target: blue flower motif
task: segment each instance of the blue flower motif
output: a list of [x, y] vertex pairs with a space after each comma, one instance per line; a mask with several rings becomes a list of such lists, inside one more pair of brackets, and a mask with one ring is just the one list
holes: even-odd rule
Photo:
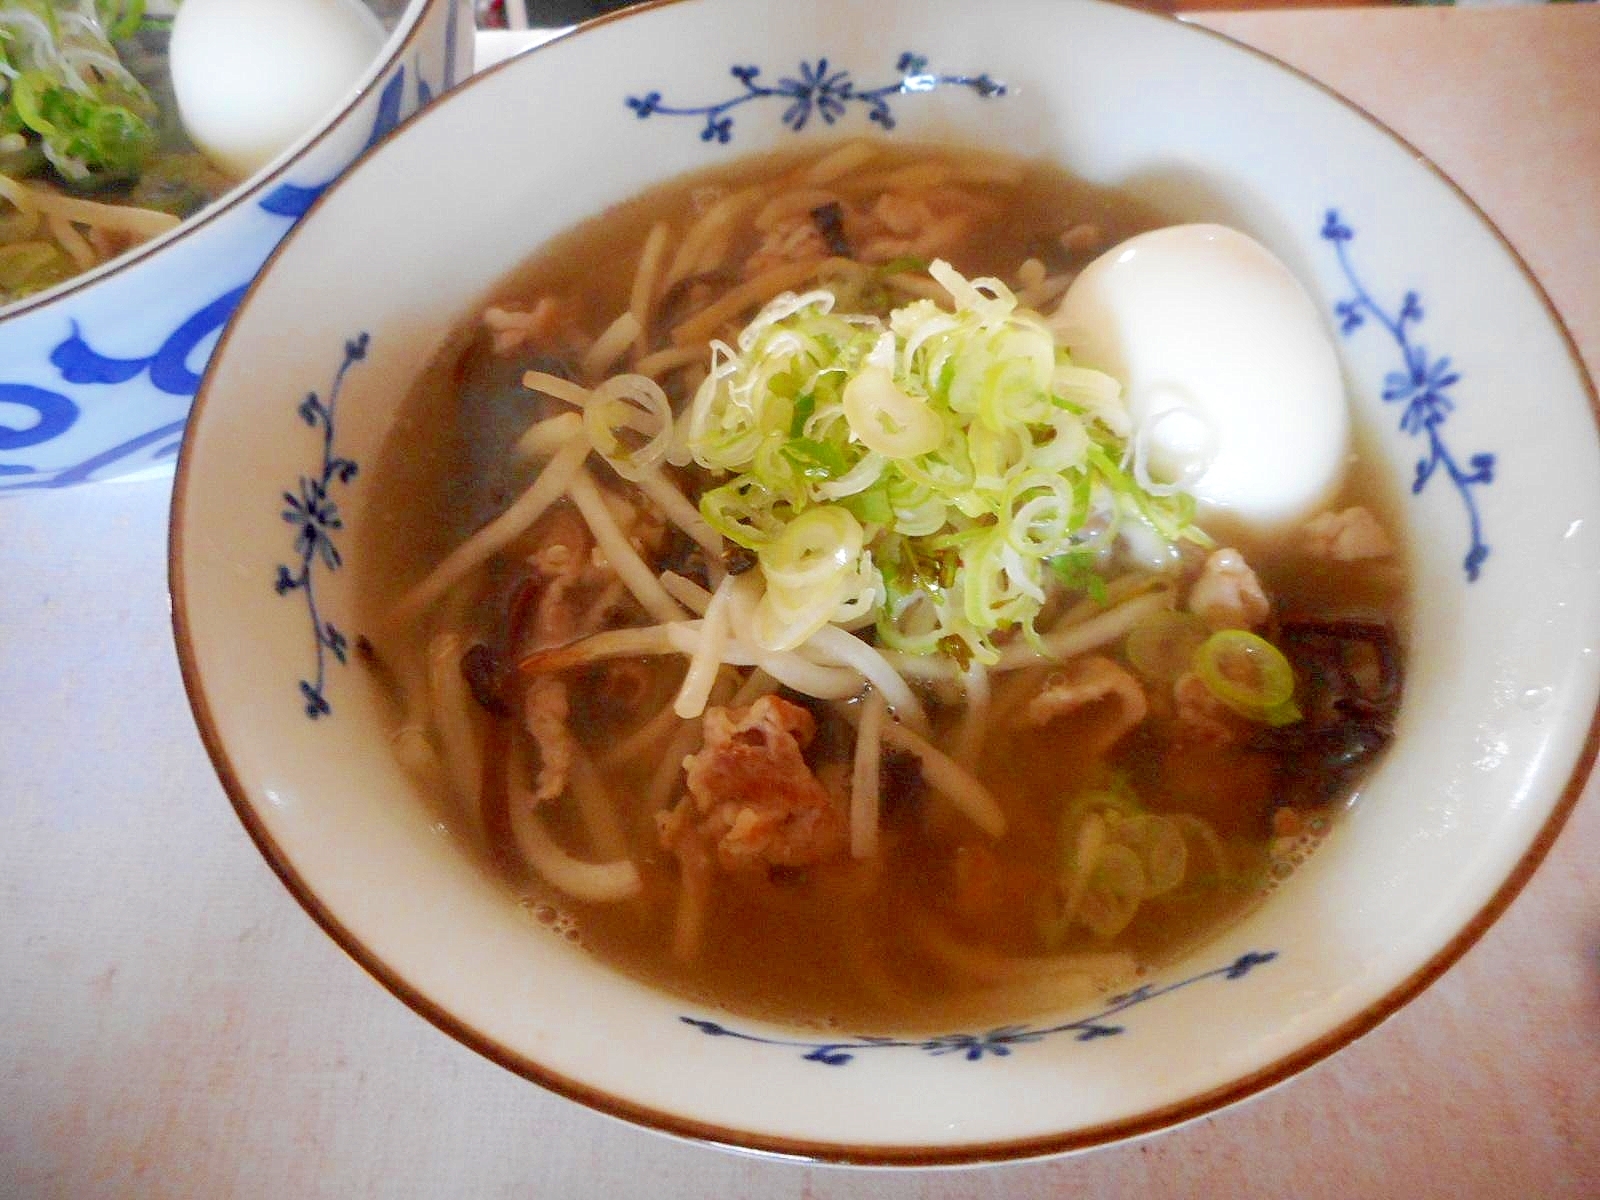
[[908, 52], [897, 57], [898, 80], [865, 91], [857, 88], [849, 70], [833, 68], [827, 56], [799, 63], [796, 75], [783, 77], [770, 86], [761, 82], [762, 68], [748, 64], [734, 65], [729, 71], [744, 91], [720, 103], [682, 107], [666, 105], [659, 90], [625, 98], [625, 104], [640, 120], [658, 115], [702, 117], [704, 121], [699, 136], [702, 141], [726, 144], [732, 140], [734, 123], [731, 111], [752, 101], [777, 98], [788, 101], [779, 121], [794, 132], [803, 131], [815, 115], [830, 126], [844, 117], [852, 104], [864, 107], [869, 120], [888, 130], [896, 125], [889, 100], [892, 96], [933, 90], [941, 86], [967, 87], [983, 99], [1006, 94], [1006, 87], [986, 74], [971, 76], [929, 74], [925, 57]]
[[295, 591], [304, 596], [315, 645], [316, 678], [299, 680], [299, 691], [307, 717], [315, 720], [332, 712], [325, 693], [327, 678], [327, 654], [343, 665], [348, 660], [348, 639], [333, 623], [320, 616], [315, 591], [316, 565], [331, 573], [344, 563], [334, 536], [344, 528], [338, 504], [331, 495], [332, 484], [348, 485], [358, 474], [357, 462], [333, 453], [337, 401], [347, 370], [366, 356], [370, 337], [365, 332], [345, 342], [343, 358], [325, 403], [315, 392], [308, 393], [295, 410], [306, 426], [321, 432], [322, 462], [319, 474], [300, 476], [298, 493], [283, 491], [282, 519], [296, 529], [293, 545], [299, 559], [297, 568], [279, 564], [272, 584], [279, 597]]
[[1401, 369], [1386, 374], [1381, 395], [1385, 402], [1401, 405], [1400, 430], [1409, 436], [1426, 438], [1428, 452], [1418, 460], [1411, 490], [1416, 495], [1441, 471], [1457, 492], [1468, 515], [1470, 542], [1462, 564], [1469, 582], [1476, 580], [1489, 553], [1474, 488], [1492, 483], [1497, 459], [1493, 453], [1473, 453], [1464, 468], [1445, 440], [1442, 428], [1457, 407], [1451, 391], [1462, 379], [1449, 357], [1431, 358], [1426, 348], [1414, 340], [1413, 333], [1425, 316], [1419, 292], [1409, 289], [1392, 315], [1375, 301], [1356, 275], [1348, 250], [1356, 234], [1334, 209], [1327, 210], [1320, 236], [1331, 244], [1353, 294], [1337, 301], [1332, 307], [1342, 335], [1348, 337], [1372, 319], [1390, 336], [1401, 356]]
[[825, 1042], [817, 1042], [772, 1038], [740, 1031], [714, 1021], [681, 1015], [679, 1021], [709, 1036], [804, 1051], [801, 1060], [831, 1067], [845, 1067], [864, 1051], [913, 1049], [934, 1057], [954, 1057], [967, 1062], [1010, 1057], [1015, 1047], [1041, 1042], [1056, 1034], [1070, 1033], [1076, 1042], [1089, 1042], [1126, 1033], [1126, 1027], [1105, 1019], [1179, 990], [1210, 980], [1235, 981], [1279, 957], [1276, 951], [1248, 952], [1228, 964], [1164, 986], [1146, 984], [1108, 1000], [1105, 1009], [1091, 1016], [1043, 1028], [1019, 1024], [1007, 1025], [976, 1033], [956, 1032], [918, 1039], [901, 1039], [879, 1036], [863, 1036]]
[[1045, 1035], [1041, 1032], [1022, 1025], [1010, 1025], [996, 1028], [980, 1034], [956, 1033], [932, 1038], [923, 1043], [923, 1049], [934, 1056], [956, 1053], [960, 1054], [968, 1061], [978, 1061], [986, 1056], [1005, 1057], [1010, 1055], [1012, 1046], [1041, 1041]]
[[282, 515], [285, 521], [298, 527], [296, 546], [305, 560], [318, 555], [329, 570], [337, 570], [343, 561], [331, 534], [343, 528], [337, 504], [329, 496], [323, 482], [302, 476], [300, 480], [300, 497], [286, 491], [283, 496], [287, 506]]
[[1445, 392], [1461, 378], [1451, 367], [1450, 358], [1441, 358], [1430, 363], [1423, 347], [1417, 346], [1407, 352], [1407, 371], [1386, 374], [1382, 396], [1385, 401], [1406, 405], [1401, 420], [1401, 430], [1413, 436], [1443, 422], [1455, 406]]

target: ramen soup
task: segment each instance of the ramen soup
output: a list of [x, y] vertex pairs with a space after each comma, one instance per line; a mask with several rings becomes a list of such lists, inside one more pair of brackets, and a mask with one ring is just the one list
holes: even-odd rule
[[0, 308], [68, 280], [177, 227], [265, 165], [322, 117], [375, 58], [404, 0], [187, 0], [180, 12], [177, 0], [0, 0]]
[[802, 158], [763, 159], [674, 182], [561, 237], [502, 287], [437, 359], [407, 404], [377, 473], [359, 649], [393, 706], [393, 748], [455, 833], [543, 922], [622, 970], [700, 1002], [784, 1020], [882, 1030], [1023, 1017], [1123, 986], [1242, 916], [1312, 847], [1388, 741], [1398, 701], [1405, 586], [1392, 503], [1359, 456], [1310, 513], [1268, 526], [1191, 494], [1230, 427], [1217, 420], [1192, 461], [1156, 469], [1119, 380], [1080, 362], [1057, 318], [1071, 281], [1108, 245], [1161, 221], [1042, 165], [933, 148], [850, 143]]

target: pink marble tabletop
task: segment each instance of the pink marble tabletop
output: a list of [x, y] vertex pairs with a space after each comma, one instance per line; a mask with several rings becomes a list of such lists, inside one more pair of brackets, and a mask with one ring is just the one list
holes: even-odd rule
[[[742, 1158], [633, 1129], [534, 1088], [443, 1037], [370, 980], [306, 918], [254, 851], [211, 774], [188, 715], [171, 650], [163, 558], [168, 484], [159, 480], [22, 496], [0, 506], [0, 1010], [0, 1197], [601, 1197], [904, 1198], [1116, 1196], [1515, 1198], [1600, 1198], [1600, 785], [1593, 780], [1547, 860], [1500, 922], [1429, 990], [1384, 1025], [1318, 1068], [1255, 1100], [1151, 1139], [1062, 1160], [982, 1170], [892, 1174]], [[1406, 9], [1207, 13], [1196, 20], [1284, 58], [1384, 119], [1474, 197], [1528, 262], [1566, 320], [1593, 374], [1600, 370], [1600, 5], [1526, 9]]]

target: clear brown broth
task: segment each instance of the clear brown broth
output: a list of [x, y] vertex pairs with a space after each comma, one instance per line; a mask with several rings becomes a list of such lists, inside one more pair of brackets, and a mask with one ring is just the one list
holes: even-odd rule
[[[1131, 781], [1152, 812], [1193, 811], [1207, 781], [1165, 779], [1159, 745], [1130, 734], [1103, 763], [1085, 762], [1073, 749], [1102, 717], [1092, 710], [1052, 729], [1047, 745], [1036, 731], [1006, 730], [989, 740], [978, 772], [1008, 813], [1009, 832], [991, 847], [1000, 899], [979, 913], [953, 908], [958, 859], [984, 839], [934, 798], [913, 817], [887, 817], [879, 859], [822, 866], [774, 878], [721, 878], [698, 960], [684, 965], [670, 954], [678, 876], [676, 860], [660, 848], [651, 814], [630, 812], [625, 819], [645, 886], [640, 899], [612, 905], [582, 904], [556, 894], [509, 854], [492, 847], [482, 856], [538, 917], [618, 968], [690, 999], [747, 1014], [866, 1031], [942, 1028], [961, 1022], [1012, 1020], [1085, 998], [1065, 982], [1038, 989], [996, 986], [1018, 959], [1043, 953], [1031, 908], [1058, 855], [1056, 827], [1065, 800], [1112, 768]], [[360, 557], [367, 624], [374, 629], [400, 594], [527, 484], [508, 448], [542, 408], [517, 385], [526, 362], [495, 358], [475, 319], [445, 348], [413, 390], [372, 476], [371, 529]], [[636, 254], [653, 222], [686, 223], [698, 193], [788, 171], [788, 159], [746, 161], [672, 182], [561, 235], [496, 287], [490, 299], [498, 304], [558, 293], [580, 297], [579, 322], [595, 333], [626, 306]], [[1128, 951], [1144, 971], [1174, 960], [1250, 910], [1321, 834], [1338, 803], [1303, 824], [1301, 837], [1275, 839], [1263, 817], [1207, 811], [1198, 814], [1217, 824], [1235, 868], [1227, 886], [1186, 887], [1148, 901], [1114, 947]], [[1034, 256], [1063, 260], [1056, 238], [1068, 225], [1098, 224], [1104, 245], [1175, 218], [1071, 177], [1050, 163], [1028, 163], [1018, 185], [996, 191], [1004, 219], [989, 221], [950, 258], [964, 274], [1011, 277], [1020, 261]], [[1405, 571], [1389, 562], [1359, 569], [1325, 564], [1241, 530], [1225, 531], [1249, 558], [1280, 608], [1317, 612], [1372, 611], [1402, 625], [1406, 607]], [[1363, 437], [1337, 506], [1364, 503], [1393, 531], [1401, 530], [1395, 491], [1378, 473]], [[608, 765], [605, 782], [624, 807], [644, 792], [654, 762]], [[977, 973], [959, 971], [923, 946], [929, 928], [974, 950]], [[503, 590], [486, 584], [481, 593], [497, 597], [466, 617], [486, 637], [503, 618]], [[584, 835], [564, 800], [550, 812], [554, 834], [581, 850]], [[657, 694], [669, 701], [682, 667], [671, 659], [655, 663]], [[939, 150], [911, 146], [887, 152], [887, 165], [924, 161]], [[577, 731], [594, 748], [626, 733], [623, 727]], [[1212, 774], [1262, 768], [1222, 757], [1201, 766]], [[1081, 929], [1057, 951], [1105, 949]], [[420, 655], [421, 646], [384, 644], [385, 656]], [[949, 729], [955, 714], [935, 710], [936, 727]], [[449, 801], [439, 800], [444, 819], [458, 822]]]

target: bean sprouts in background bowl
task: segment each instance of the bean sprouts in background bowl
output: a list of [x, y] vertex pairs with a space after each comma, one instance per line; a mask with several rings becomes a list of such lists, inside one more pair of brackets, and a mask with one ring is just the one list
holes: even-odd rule
[[[251, 106], [206, 127], [219, 146], [233, 129], [265, 158], [205, 158], [185, 141], [166, 64], [172, 5], [94, 1], [6, 0], [0, 17], [0, 308], [0, 491], [60, 487], [170, 465], [205, 362], [255, 270], [318, 193], [364, 148], [468, 72], [472, 45], [470, 15], [457, 0], [345, 1], [368, 27], [357, 47], [322, 93], [314, 90], [328, 62], [300, 62], [296, 45], [321, 46], [306, 5], [248, 6], [225, 15], [241, 28], [265, 19], [254, 50], [273, 70], [250, 86]], [[226, 79], [249, 80], [227, 57], [240, 51], [203, 30], [189, 42], [187, 79], [204, 97], [192, 111], [213, 114], [231, 99]], [[303, 112], [263, 134], [270, 90], [303, 73], [297, 94], [326, 95], [326, 113]], [[189, 0], [195, 17], [205, 18], [216, 0]]]
[[[1555, 832], [1593, 757], [1600, 457], [1589, 385], [1536, 287], [1471, 205], [1388, 134], [1269, 60], [1159, 17], [1099, 4], [872, 4], [872, 30], [947, 74], [1004, 84], [893, 93], [893, 128], [846, 103], [796, 129], [788, 105], [743, 104], [729, 141], [699, 137], [667, 109], [701, 112], [800, 61], [791, 91], [882, 83], [847, 47], [867, 8], [685, 0], [599, 23], [481, 76], [365, 160], [294, 234], [244, 305], [196, 410], [174, 500], [172, 575], [180, 657], [202, 732], [243, 821], [300, 899], [358, 960], [427, 1017], [512, 1070], [607, 1111], [717, 1143], [864, 1162], [984, 1161], [1091, 1145], [1173, 1124], [1287, 1077], [1381, 1020], [1449, 964], [1506, 904]], [[1097, 251], [1175, 224], [1199, 303], [1135, 305], [1167, 349], [1203, 325], [1211, 347], [1235, 338], [1216, 316], [1252, 287], [1283, 321], [1280, 349], [1309, 327], [1333, 366], [1338, 411], [1324, 410], [1320, 367], [1290, 413], [1328, 415], [1302, 447], [1306, 494], [1206, 493], [1206, 474], [1281, 413], [1266, 403], [1246, 422], [1199, 378], [1178, 398], [1157, 358], [1084, 335], [1136, 275], [1086, 270]], [[1281, 844], [1244, 856], [1223, 814], [1170, 807], [1135, 753], [1145, 720], [1177, 719], [1179, 678], [1251, 747], [1366, 758], [1334, 813], [1271, 790]], [[1007, 147], [1011, 162], [1041, 159], [1077, 188], [1036, 222], [1020, 218], [1001, 176], [936, 178], [930, 143]], [[889, 860], [918, 838], [949, 852], [929, 874], [995, 918], [990, 932], [914, 894], [858, 948], [859, 894], [894, 887]], [[1369, 570], [1398, 587], [1399, 707], [1391, 644], [1335, 611], [1293, 627], [1286, 596]], [[1147, 915], [1183, 894], [1240, 878], [1251, 902], [1166, 952], [1137, 942]], [[1019, 714], [1046, 706], [1028, 671], [1098, 692], [1115, 733], [1072, 725], [1077, 772]], [[788, 763], [788, 818], [698, 791], [750, 758]], [[1225, 578], [1260, 566], [1270, 614], [1211, 623], [1195, 590], [1211, 561]], [[719, 956], [812, 983], [800, 1000], [678, 970]], [[793, 917], [780, 955], [731, 921], [756, 891]], [[1279, 574], [1251, 546], [1255, 525], [1285, 522], [1301, 557]], [[1410, 293], [1398, 330], [1429, 345], [1400, 366], [1376, 316]], [[1368, 517], [1344, 516], [1345, 438], [1364, 464]], [[948, 1006], [909, 1016], [890, 1001], [932, 979]], [[528, 132], [511, 161], [484, 134], [488, 114]], [[650, 967], [613, 954], [631, 923], [661, 954]], [[1247, 338], [1235, 375], [1282, 394]], [[1019, 239], [984, 262], [960, 225]], [[692, 176], [680, 210], [634, 198]], [[1517, 370], [1477, 348], [1518, 330]], [[341, 253], [358, 233], [382, 246], [352, 272]], [[1037, 853], [1020, 885], [1000, 867], [1012, 848]], [[1344, 673], [1348, 691], [1332, 703], [1307, 682]], [[855, 1008], [815, 990], [863, 979]], [[1129, 56], [1174, 68], [1130, 83]], [[915, 183], [927, 210], [905, 225], [904, 188]], [[1538, 394], [1537, 424], [1499, 398]], [[879, 190], [852, 193], [837, 153]], [[497, 186], [460, 190], [492, 162]], [[1418, 385], [1397, 374], [1449, 358]], [[1376, 310], [1352, 323], [1352, 288]]]

